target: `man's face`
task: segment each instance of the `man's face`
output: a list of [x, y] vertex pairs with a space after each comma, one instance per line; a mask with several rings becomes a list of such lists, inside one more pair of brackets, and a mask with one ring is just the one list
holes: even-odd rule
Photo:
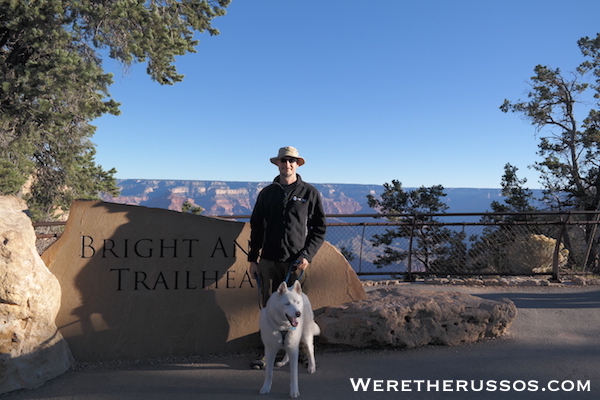
[[292, 157], [283, 157], [278, 159], [278, 166], [281, 176], [286, 177], [290, 177], [296, 175], [296, 170], [298, 166], [297, 159]]

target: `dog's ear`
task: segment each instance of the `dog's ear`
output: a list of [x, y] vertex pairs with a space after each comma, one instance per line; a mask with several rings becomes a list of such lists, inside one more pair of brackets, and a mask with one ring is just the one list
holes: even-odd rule
[[301, 293], [302, 291], [300, 282], [296, 280], [293, 286], [292, 290], [296, 291], [297, 293]]
[[280, 295], [285, 294], [288, 290], [287, 285], [284, 280], [284, 282], [281, 283], [278, 288], [277, 291]]

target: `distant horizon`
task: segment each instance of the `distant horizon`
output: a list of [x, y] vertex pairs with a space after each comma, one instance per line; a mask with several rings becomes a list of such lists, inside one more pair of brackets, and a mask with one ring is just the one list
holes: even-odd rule
[[[258, 193], [271, 182], [265, 181], [238, 181], [183, 179], [130, 179], [117, 179], [117, 185], [121, 190], [118, 196], [103, 194], [102, 198], [106, 201], [114, 200], [118, 203], [123, 203], [176, 210], [180, 210], [185, 201], [189, 201], [205, 210], [205, 215], [248, 215], [251, 211]], [[368, 204], [368, 195], [381, 196], [385, 190], [383, 185], [369, 184], [327, 183], [312, 183], [321, 193], [327, 213], [331, 215], [362, 214], [373, 211]], [[492, 201], [502, 201], [506, 199], [501, 188], [472, 188], [444, 188], [444, 196], [440, 199], [449, 206], [448, 213], [480, 212], [489, 212]], [[532, 189], [534, 203], [541, 201], [542, 194], [540, 190]], [[406, 186], [405, 191], [411, 191], [417, 188]]]
[[[273, 180], [257, 180], [253, 181], [243, 180], [231, 180], [209, 179], [166, 179], [144, 178], [116, 178], [117, 182], [132, 180], [141, 181], [177, 181], [200, 182], [213, 182], [236, 183], [269, 183]], [[308, 180], [305, 182], [315, 185], [350, 185], [373, 186], [383, 186], [383, 183], [379, 184], [373, 183], [356, 183], [334, 182], [316, 182]], [[488, 189], [497, 190], [501, 190], [501, 187], [444, 187], [444, 189], [473, 189], [484, 190]], [[405, 188], [409, 188], [409, 189], [421, 187], [421, 186], [402, 186]], [[530, 190], [544, 190], [541, 188], [527, 188]]]

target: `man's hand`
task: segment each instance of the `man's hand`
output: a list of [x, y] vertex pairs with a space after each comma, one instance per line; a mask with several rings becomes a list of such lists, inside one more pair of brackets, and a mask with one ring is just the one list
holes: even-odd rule
[[257, 279], [258, 275], [258, 264], [255, 262], [251, 262], [250, 264], [249, 271], [250, 275], [253, 279]]
[[296, 263], [297, 269], [298, 269], [302, 271], [306, 270], [310, 264], [305, 258], [302, 257], [297, 260], [297, 265]]

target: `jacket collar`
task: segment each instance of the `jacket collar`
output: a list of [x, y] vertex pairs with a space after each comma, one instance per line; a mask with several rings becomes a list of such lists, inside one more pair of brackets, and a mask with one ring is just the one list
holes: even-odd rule
[[[297, 179], [296, 184], [299, 186], [303, 184], [303, 181], [300, 175], [298, 173], [297, 175]], [[273, 183], [277, 185], [282, 186], [280, 182], [279, 181], [279, 175], [278, 175], [274, 178]]]

